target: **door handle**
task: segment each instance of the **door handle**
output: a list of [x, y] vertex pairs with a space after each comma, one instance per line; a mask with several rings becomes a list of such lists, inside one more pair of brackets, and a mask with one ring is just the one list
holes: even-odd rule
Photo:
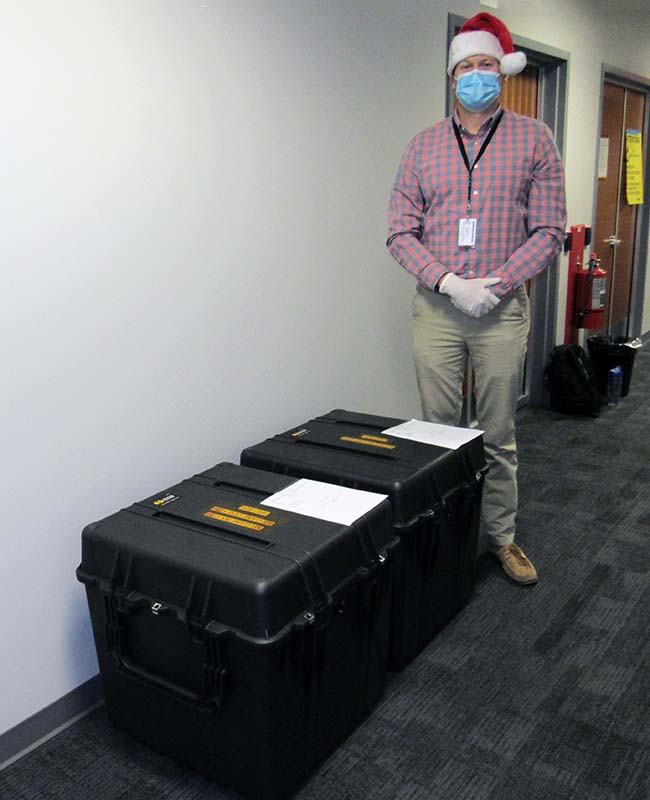
[[622, 240], [617, 238], [613, 233], [612, 235], [611, 235], [603, 241], [613, 247], [617, 246], [622, 243]]

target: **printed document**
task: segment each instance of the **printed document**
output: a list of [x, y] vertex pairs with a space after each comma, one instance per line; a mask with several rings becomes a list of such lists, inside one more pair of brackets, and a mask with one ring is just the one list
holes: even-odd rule
[[345, 487], [308, 479], [299, 479], [294, 483], [277, 493], [266, 498], [261, 504], [267, 506], [345, 525], [350, 525], [386, 499], [387, 495]]
[[414, 419], [381, 432], [386, 435], [412, 440], [449, 449], [458, 449], [466, 443], [483, 434], [482, 430], [471, 428], [465, 428], [443, 425]]

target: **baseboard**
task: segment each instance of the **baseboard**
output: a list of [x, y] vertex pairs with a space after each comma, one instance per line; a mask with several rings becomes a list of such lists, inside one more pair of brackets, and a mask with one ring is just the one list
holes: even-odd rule
[[31, 717], [0, 736], [0, 771], [16, 761], [93, 710], [103, 702], [103, 692], [100, 676], [97, 675]]

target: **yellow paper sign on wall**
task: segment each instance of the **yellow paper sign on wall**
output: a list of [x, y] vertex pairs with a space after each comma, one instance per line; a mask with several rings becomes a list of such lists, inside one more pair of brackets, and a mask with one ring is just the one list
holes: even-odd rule
[[643, 180], [642, 157], [642, 141], [640, 131], [626, 130], [626, 191], [628, 205], [643, 204]]

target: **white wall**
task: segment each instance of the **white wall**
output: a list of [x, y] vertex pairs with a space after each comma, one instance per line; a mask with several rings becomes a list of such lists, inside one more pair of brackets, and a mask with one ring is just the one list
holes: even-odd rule
[[[650, 79], [650, 21], [647, 11], [641, 0], [621, 0], [615, 4], [603, 0], [554, 0], [550, 2], [536, 2], [532, 0], [500, 0], [498, 13], [514, 33], [570, 52], [566, 145], [564, 153], [567, 177], [567, 200], [570, 224], [592, 224], [595, 209], [594, 184], [600, 122], [599, 99], [601, 67], [605, 64]], [[560, 282], [557, 339], [562, 340], [564, 332], [567, 259], [565, 257]], [[644, 332], [650, 330], [650, 278], [646, 286], [646, 299], [642, 328]]]
[[[447, 12], [472, 16], [480, 7], [469, 0], [448, 7], [435, 0], [277, 0], [269, 2], [209, 0], [50, 0], [26, 5], [0, 0], [0, 72], [2, 83], [2, 284], [0, 316], [3, 501], [0, 573], [0, 642], [0, 734], [96, 674], [96, 665], [82, 586], [74, 580], [83, 525], [221, 460], [236, 460], [242, 447], [334, 406], [402, 416], [419, 413], [407, 332], [412, 282], [385, 252], [385, 210], [389, 187], [406, 140], [444, 113]], [[647, 17], [628, 28], [606, 24], [589, 3], [547, 0], [541, 16], [535, 3], [501, 0], [499, 14], [519, 34], [572, 52], [567, 145], [570, 223], [591, 221], [600, 61], [650, 76]]]

